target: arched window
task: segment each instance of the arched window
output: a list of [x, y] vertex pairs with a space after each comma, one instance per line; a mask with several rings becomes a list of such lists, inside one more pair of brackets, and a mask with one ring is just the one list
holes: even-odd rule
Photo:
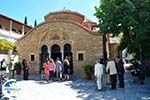
[[41, 51], [42, 53], [46, 52], [46, 54], [48, 49], [46, 45], [44, 45], [41, 47]]
[[54, 44], [51, 48], [51, 52], [54, 53], [60, 53], [60, 46], [56, 44]]
[[71, 51], [71, 45], [69, 44], [65, 44], [64, 47], [64, 52], [66, 53], [70, 53]]
[[45, 45], [44, 44], [41, 48], [41, 60], [42, 62], [47, 58], [49, 57], [48, 50], [47, 46]]

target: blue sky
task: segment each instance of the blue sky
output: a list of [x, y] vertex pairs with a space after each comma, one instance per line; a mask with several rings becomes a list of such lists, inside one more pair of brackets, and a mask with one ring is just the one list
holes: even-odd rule
[[28, 24], [33, 26], [34, 24], [35, 18], [37, 21], [37, 23], [43, 22], [44, 20], [44, 16], [50, 12], [61, 10], [64, 8], [74, 11], [76, 11], [84, 15], [89, 19], [97, 22], [97, 18], [93, 15], [95, 12], [95, 11], [94, 7], [98, 5], [99, 5], [99, 0], [1, 0], [0, 3], [0, 13], [5, 15], [9, 17], [17, 20], [21, 22], [25, 22], [24, 21], [25, 16], [27, 16], [28, 22]]

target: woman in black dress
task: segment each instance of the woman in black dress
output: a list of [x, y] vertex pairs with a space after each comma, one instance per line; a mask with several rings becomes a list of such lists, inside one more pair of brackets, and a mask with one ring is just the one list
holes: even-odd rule
[[24, 80], [28, 80], [28, 77], [29, 73], [28, 75], [29, 65], [26, 59], [23, 59], [22, 63], [23, 67], [23, 78]]
[[70, 65], [68, 59], [65, 59], [64, 62], [64, 76], [65, 80], [69, 80], [69, 72], [70, 66], [69, 68]]

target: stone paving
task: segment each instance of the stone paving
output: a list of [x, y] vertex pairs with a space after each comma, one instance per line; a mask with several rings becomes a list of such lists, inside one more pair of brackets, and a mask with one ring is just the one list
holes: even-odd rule
[[146, 78], [145, 83], [144, 85], [140, 85], [136, 83], [132, 83], [131, 80], [131, 78], [129, 74], [126, 74], [125, 83], [126, 87], [124, 89], [120, 88], [118, 88], [115, 90], [109, 90], [108, 86], [101, 91], [97, 91], [96, 86], [95, 80], [87, 80], [83, 78], [76, 77], [72, 77], [70, 81], [60, 82], [48, 82], [40, 79], [38, 75], [30, 75], [30, 79], [27, 81], [22, 80], [22, 76], [17, 76], [17, 86], [19, 86], [21, 90], [18, 93], [18, 95], [17, 100], [150, 100], [150, 77]]

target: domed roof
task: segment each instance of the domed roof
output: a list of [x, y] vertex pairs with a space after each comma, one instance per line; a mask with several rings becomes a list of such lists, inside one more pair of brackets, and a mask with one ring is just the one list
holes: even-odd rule
[[44, 16], [45, 20], [45, 21], [54, 20], [68, 20], [76, 22], [81, 23], [84, 21], [84, 15], [81, 14], [77, 12], [66, 9], [62, 9], [64, 10], [54, 11], [56, 12], [51, 12]]

